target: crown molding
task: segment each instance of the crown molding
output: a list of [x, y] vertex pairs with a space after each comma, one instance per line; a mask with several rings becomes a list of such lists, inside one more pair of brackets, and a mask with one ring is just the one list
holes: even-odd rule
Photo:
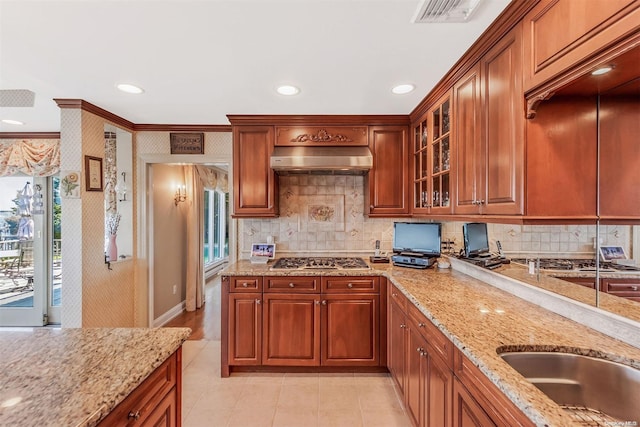
[[232, 132], [232, 125], [193, 124], [134, 124], [133, 131], [147, 131], [180, 132]]
[[232, 125], [307, 125], [324, 126], [347, 125], [410, 125], [409, 115], [226, 115]]
[[81, 99], [65, 99], [55, 98], [54, 100], [60, 109], [80, 109], [89, 112], [113, 123], [129, 130], [133, 130], [135, 124], [125, 119], [102, 108]]
[[60, 132], [0, 132], [0, 139], [60, 139]]

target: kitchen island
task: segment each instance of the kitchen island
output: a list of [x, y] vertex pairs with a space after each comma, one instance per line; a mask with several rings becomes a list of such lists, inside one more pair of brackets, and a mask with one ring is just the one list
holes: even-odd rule
[[[247, 261], [240, 261], [224, 270], [223, 276], [263, 277], [282, 276], [367, 276], [378, 275], [383, 276], [405, 296], [456, 348], [462, 354], [536, 426], [571, 426], [578, 425], [556, 404], [503, 361], [498, 353], [509, 351], [562, 351], [604, 358], [640, 368], [640, 349], [613, 338], [505, 292], [464, 273], [450, 269], [438, 269], [418, 270], [393, 266], [388, 264], [372, 264], [369, 270], [335, 270], [286, 272], [271, 270], [269, 266], [252, 264]], [[506, 271], [514, 268], [505, 266]]]
[[99, 423], [152, 374], [170, 358], [179, 357], [181, 346], [190, 334], [189, 328], [163, 328], [159, 329], [133, 328], [59, 329], [47, 328], [25, 329], [0, 331], [0, 425], [31, 426], [53, 425], [76, 426], [93, 426]]

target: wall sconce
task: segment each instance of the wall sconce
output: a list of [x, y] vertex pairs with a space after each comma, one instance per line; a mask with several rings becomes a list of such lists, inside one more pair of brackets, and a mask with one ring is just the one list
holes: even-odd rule
[[126, 176], [126, 172], [122, 172], [121, 175], [122, 176], [122, 180], [118, 182], [115, 188], [115, 190], [118, 196], [118, 199], [120, 202], [127, 201], [126, 194], [127, 196]]
[[181, 202], [184, 202], [186, 199], [186, 190], [185, 185], [180, 186], [179, 184], [176, 189], [176, 192], [174, 197], [174, 201], [176, 206]]

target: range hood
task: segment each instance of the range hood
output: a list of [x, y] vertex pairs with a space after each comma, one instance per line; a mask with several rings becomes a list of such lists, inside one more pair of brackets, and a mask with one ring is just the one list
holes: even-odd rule
[[270, 160], [271, 168], [281, 175], [294, 174], [309, 174], [362, 175], [366, 174], [373, 165], [373, 157], [367, 146], [336, 147], [282, 147], [275, 147]]

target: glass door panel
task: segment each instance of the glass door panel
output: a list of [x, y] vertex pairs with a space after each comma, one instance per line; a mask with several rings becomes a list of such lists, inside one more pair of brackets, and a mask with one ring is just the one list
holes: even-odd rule
[[37, 187], [36, 199], [41, 201], [46, 190], [46, 179], [21, 176], [0, 177], [0, 322], [0, 326], [42, 326], [43, 322], [46, 281], [45, 255], [46, 217], [38, 206], [37, 213], [33, 211], [34, 187]]

